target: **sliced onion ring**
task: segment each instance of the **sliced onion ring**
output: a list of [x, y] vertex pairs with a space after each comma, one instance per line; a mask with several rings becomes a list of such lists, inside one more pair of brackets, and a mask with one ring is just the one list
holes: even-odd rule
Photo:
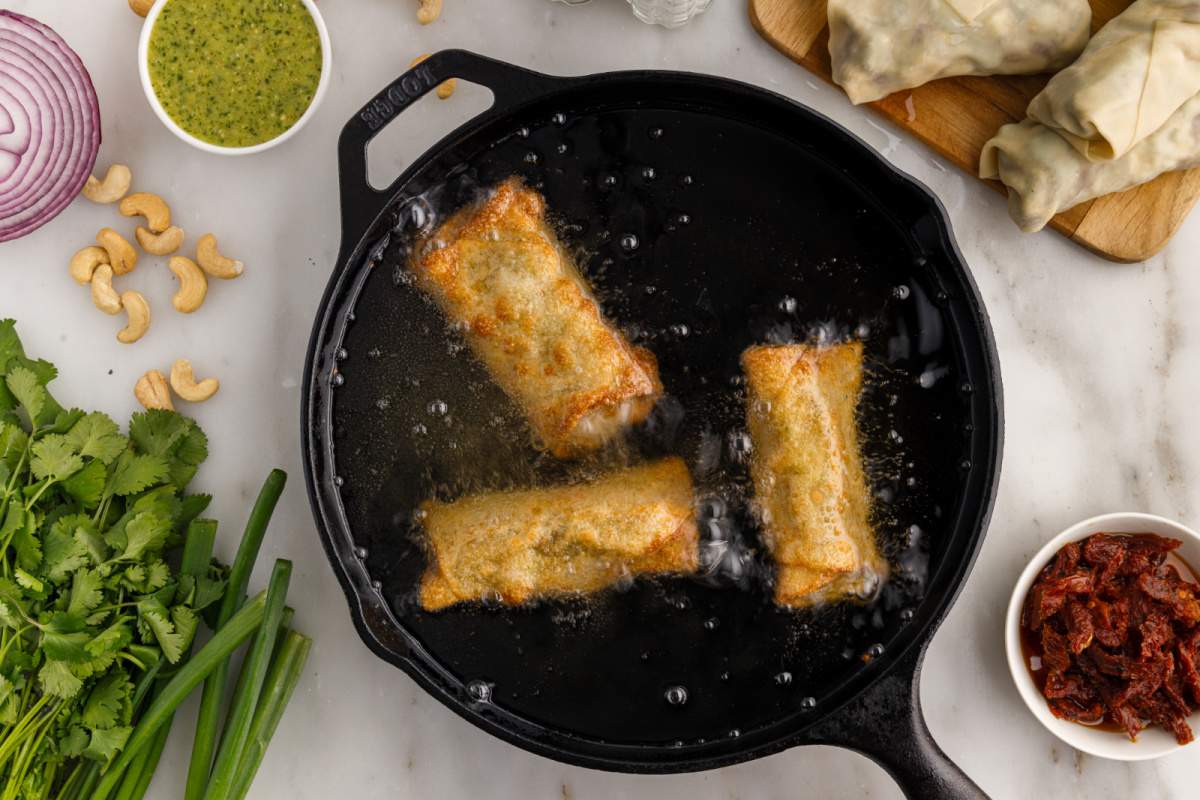
[[40, 227], [61, 212], [78, 194], [93, 169], [101, 138], [98, 100], [90, 76], [76, 53], [52, 30], [34, 19], [0, 8], [0, 242], [18, 238]]

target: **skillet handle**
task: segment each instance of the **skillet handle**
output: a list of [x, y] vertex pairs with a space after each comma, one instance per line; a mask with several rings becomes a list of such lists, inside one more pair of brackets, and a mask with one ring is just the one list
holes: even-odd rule
[[919, 679], [928, 639], [924, 644], [912, 647], [887, 675], [865, 692], [809, 731], [808, 742], [842, 746], [867, 756], [884, 768], [896, 780], [908, 800], [989, 800], [988, 796], [945, 754], [933, 739], [924, 719], [919, 698]]
[[536, 98], [568, 80], [531, 71], [463, 50], [444, 50], [436, 53], [401, 75], [363, 107], [343, 128], [338, 145], [340, 194], [345, 242], [357, 242], [392, 196], [400, 178], [385, 190], [375, 190], [367, 180], [366, 146], [378, 133], [416, 101], [448, 79], [457, 78], [483, 85], [492, 91], [495, 103], [485, 114], [499, 115], [526, 101]]

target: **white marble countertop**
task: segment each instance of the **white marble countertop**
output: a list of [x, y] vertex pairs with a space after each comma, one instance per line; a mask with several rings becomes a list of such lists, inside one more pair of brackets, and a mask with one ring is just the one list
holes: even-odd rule
[[[1008, 221], [1001, 197], [877, 120], [773, 50], [750, 29], [743, 0], [721, 0], [687, 28], [670, 32], [637, 23], [622, 0], [570, 7], [539, 0], [447, 0], [442, 20], [425, 29], [415, 24], [413, 0], [321, 0], [334, 45], [335, 72], [325, 104], [293, 141], [255, 158], [229, 159], [203, 154], [174, 139], [150, 112], [136, 79], [138, 20], [120, 0], [7, 0], [6, 6], [46, 21], [67, 39], [90, 68], [101, 99], [104, 135], [99, 164], [131, 163], [138, 185], [168, 197], [179, 224], [190, 232], [213, 231], [250, 266], [241, 281], [213, 286], [206, 307], [191, 317], [161, 312], [148, 338], [130, 348], [114, 341], [118, 322], [100, 316], [65, 271], [68, 255], [114, 218], [112, 209], [79, 202], [34, 235], [0, 246], [0, 317], [16, 317], [29, 352], [55, 361], [65, 374], [56, 387], [62, 399], [124, 417], [136, 407], [130, 389], [139, 374], [186, 354], [201, 373], [218, 373], [224, 385], [216, 401], [190, 409], [210, 435], [212, 455], [198, 478], [224, 525], [219, 550], [229, 558], [253, 494], [270, 466], [285, 466], [292, 479], [265, 547], [255, 586], [275, 556], [294, 558], [297, 620], [317, 640], [310, 666], [252, 791], [253, 798], [537, 798], [705, 800], [732, 798], [898, 798], [901, 793], [879, 766], [846, 751], [813, 746], [711, 773], [666, 777], [612, 775], [569, 767], [525, 753], [480, 732], [419, 690], [411, 680], [369, 653], [352, 630], [343, 596], [319, 546], [303, 488], [298, 436], [301, 373], [310, 323], [340, 242], [334, 142], [344, 121], [420, 53], [459, 46], [550, 73], [577, 74], [623, 68], [669, 68], [714, 73], [758, 84], [816, 108], [853, 130], [941, 197], [990, 310], [1003, 366], [1007, 419], [1006, 458], [993, 522], [973, 575], [928, 653], [922, 689], [928, 724], [944, 749], [994, 798], [1193, 798], [1200, 745], [1153, 763], [1122, 764], [1080, 755], [1051, 737], [1022, 706], [1006, 671], [1001, 636], [1002, 614], [1017, 573], [1042, 542], [1074, 521], [1107, 510], [1146, 510], [1200, 525], [1200, 440], [1192, 415], [1200, 388], [1200, 320], [1186, 310], [1200, 306], [1200, 217], [1193, 215], [1164, 254], [1141, 266], [1119, 266], [1099, 260], [1053, 233], [1024, 236]], [[484, 102], [484, 92], [464, 90], [446, 103], [431, 99], [390, 131], [374, 166], [386, 180]], [[186, 768], [185, 737], [175, 736], [149, 795], [173, 799]], [[165, 269], [142, 268], [126, 281], [164, 304], [174, 281]], [[190, 729], [195, 708], [188, 706], [177, 727]]]

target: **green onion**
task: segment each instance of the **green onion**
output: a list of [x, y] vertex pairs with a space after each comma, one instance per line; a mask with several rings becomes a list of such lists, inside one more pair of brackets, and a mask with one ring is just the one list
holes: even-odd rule
[[282, 718], [285, 709], [302, 675], [312, 643], [311, 638], [290, 630], [283, 639], [273, 659], [253, 721], [237, 772], [232, 800], [241, 800], [246, 797], [265, 755], [268, 746]]
[[254, 712], [270, 663], [279, 631], [279, 623], [283, 615], [292, 568], [290, 560], [278, 559], [275, 564], [267, 591], [265, 615], [242, 667], [245, 678], [234, 697], [229, 711], [225, 735], [222, 739], [205, 796], [205, 800], [220, 800], [229, 796], [244, 744], [249, 734]]
[[193, 689], [261, 626], [266, 608], [266, 592], [259, 594], [234, 615], [222, 629], [182, 667], [164, 687], [142, 716], [122, 751], [104, 774], [92, 795], [92, 800], [106, 800], [119, 781], [123, 772]]
[[[225, 594], [220, 607], [215, 630], [219, 632], [244, 601], [246, 589], [269, 521], [286, 482], [286, 472], [276, 469], [270, 473], [261, 490], [249, 518], [231, 570]], [[184, 795], [184, 800], [201, 800], [206, 790], [216, 744], [221, 706], [229, 669], [227, 661], [222, 661], [213, 671], [204, 685]]]

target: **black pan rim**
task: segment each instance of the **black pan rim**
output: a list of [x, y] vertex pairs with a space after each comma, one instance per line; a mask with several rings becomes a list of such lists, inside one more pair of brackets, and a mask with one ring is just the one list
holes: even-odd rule
[[675, 749], [652, 745], [607, 745], [553, 731], [530, 731], [470, 705], [435, 679], [428, 665], [413, 657], [414, 641], [403, 642], [403, 654], [382, 641], [367, 619], [396, 626], [388, 605], [373, 592], [366, 574], [353, 574], [348, 559], [353, 543], [339, 504], [318, 481], [318, 471], [333, 452], [323, 432], [329, 428], [328, 406], [321, 403], [316, 367], [338, 328], [332, 300], [347, 289], [349, 274], [370, 243], [367, 235], [356, 237], [345, 230], [340, 255], [323, 294], [307, 351], [302, 402], [302, 450], [307, 490], [322, 544], [350, 606], [352, 621], [362, 640], [377, 656], [403, 670], [425, 690], [456, 713], [487, 732], [524, 749], [555, 760], [589, 768], [636, 773], [672, 773], [711, 769], [763, 757], [806, 742], [805, 732], [892, 672], [904, 655], [927, 644], [963, 588], [981, 548], [995, 502], [1003, 449], [1003, 411], [1001, 373], [994, 336], [979, 290], [955, 240], [943, 205], [926, 186], [893, 166], [858, 137], [831, 119], [779, 94], [734, 80], [685, 72], [637, 70], [568, 78], [543, 77], [550, 87], [531, 100], [502, 109], [500, 103], [446, 135], [406, 169], [386, 192], [380, 192], [377, 213], [363, 230], [370, 230], [413, 176], [434, 155], [492, 122], [519, 112], [524, 106], [598, 83], [680, 82], [742, 95], [747, 102], [768, 103], [823, 127], [870, 157], [882, 177], [913, 192], [927, 207], [921, 215], [934, 221], [938, 246], [952, 262], [964, 305], [979, 336], [980, 355], [993, 390], [981, 410], [989, 423], [991, 438], [982, 444], [990, 456], [976, 477], [982, 502], [961, 526], [968, 533], [966, 552], [945, 562], [929, 583], [947, 586], [928, 611], [923, 624], [910, 626], [884, 658], [860, 671], [835, 693], [839, 698], [809, 720], [784, 719], [765, 730], [789, 727], [782, 735], [746, 735], [735, 751], [716, 755], [703, 745]]

